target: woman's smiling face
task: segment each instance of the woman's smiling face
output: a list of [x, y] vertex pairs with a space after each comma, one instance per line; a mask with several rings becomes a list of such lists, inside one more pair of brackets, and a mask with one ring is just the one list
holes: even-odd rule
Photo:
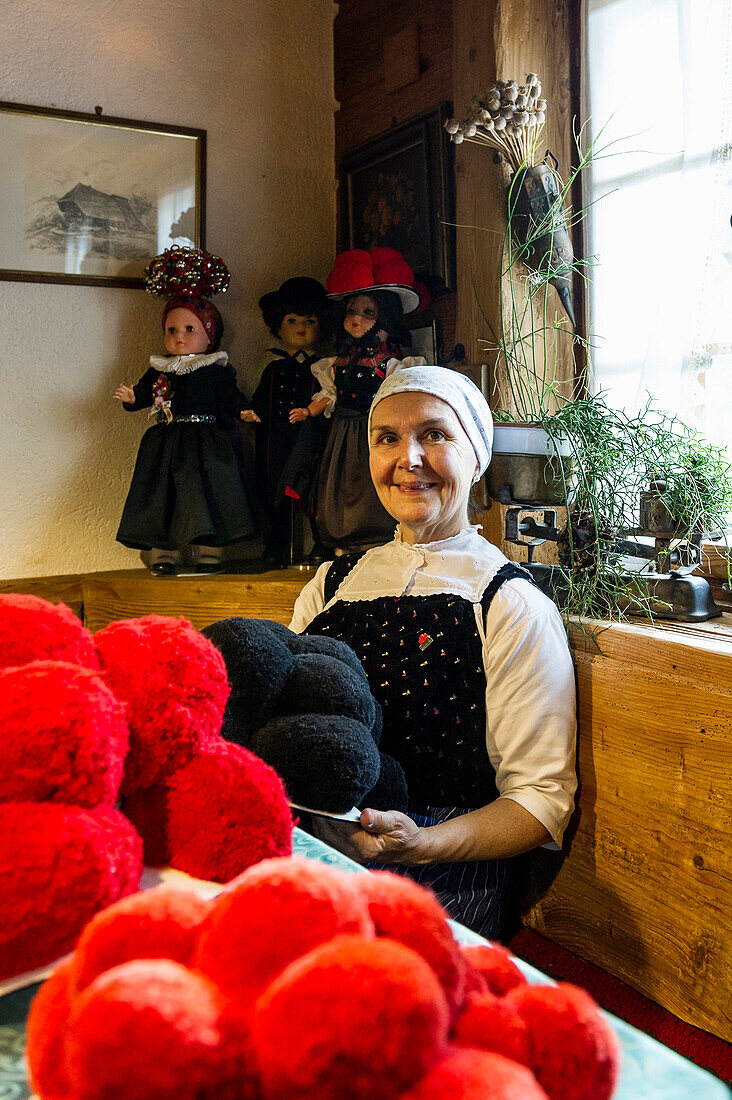
[[453, 409], [441, 399], [425, 393], [409, 392], [392, 395], [382, 400], [373, 411], [370, 432], [370, 469], [373, 482], [382, 505], [400, 523], [402, 538], [409, 543], [422, 543], [443, 539], [458, 533], [468, 525], [468, 498], [478, 464], [475, 452]]

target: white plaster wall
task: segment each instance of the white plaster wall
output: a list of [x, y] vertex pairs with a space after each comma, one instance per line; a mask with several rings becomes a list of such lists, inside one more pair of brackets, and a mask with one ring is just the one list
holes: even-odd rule
[[[263, 353], [271, 341], [257, 308], [258, 297], [294, 273], [326, 277], [335, 248], [332, 29], [334, 0], [10, 0], [3, 0], [0, 45], [0, 100], [88, 112], [101, 105], [105, 114], [206, 129], [208, 140], [206, 247], [223, 257], [233, 275], [230, 291], [216, 300], [227, 328], [222, 344], [238, 371], [241, 387], [250, 392], [264, 364]], [[17, 578], [139, 566], [137, 553], [116, 543], [115, 534], [147, 413], [126, 414], [111, 396], [119, 382], [133, 383], [143, 373], [151, 352], [161, 353], [160, 302], [143, 291], [66, 285], [0, 282], [0, 578]]]

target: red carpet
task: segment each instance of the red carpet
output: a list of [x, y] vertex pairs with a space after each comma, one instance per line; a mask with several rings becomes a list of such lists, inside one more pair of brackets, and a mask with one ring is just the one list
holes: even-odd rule
[[[732, 1045], [682, 1021], [616, 978], [528, 929], [522, 929], [513, 936], [508, 946], [520, 958], [533, 965], [554, 979], [574, 983], [588, 991], [604, 1009], [654, 1038], [701, 1067], [708, 1070], [727, 1083], [732, 1083]], [[729, 996], [729, 990], [724, 990], [724, 995]]]

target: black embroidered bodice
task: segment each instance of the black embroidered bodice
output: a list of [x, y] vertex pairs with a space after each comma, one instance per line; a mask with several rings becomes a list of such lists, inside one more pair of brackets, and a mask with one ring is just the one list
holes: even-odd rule
[[301, 352], [291, 356], [280, 349], [270, 349], [277, 357], [270, 362], [265, 369], [252, 399], [251, 406], [263, 422], [269, 422], [275, 420], [289, 424], [289, 413], [293, 409], [308, 406], [316, 385], [310, 367], [320, 357]]
[[394, 352], [388, 349], [384, 343], [372, 351], [365, 351], [361, 357], [355, 360], [347, 356], [338, 356], [334, 363], [334, 380], [336, 391], [336, 408], [348, 409], [364, 414], [368, 413], [372, 400], [385, 377], [385, 363], [394, 356]]
[[[485, 674], [482, 657], [482, 643], [472, 602], [450, 593], [421, 596], [381, 597], [370, 601], [338, 602], [311, 621], [306, 633], [331, 635], [348, 643], [363, 663], [373, 694], [383, 708], [384, 729], [379, 748], [400, 761], [407, 777], [411, 810], [424, 805], [477, 808], [498, 798], [494, 772], [486, 747]], [[527, 574], [519, 568], [508, 564], [495, 575], [481, 599], [483, 620], [494, 594], [506, 580]], [[330, 580], [333, 594], [353, 563], [345, 556], [336, 560], [326, 581], [326, 603]]]

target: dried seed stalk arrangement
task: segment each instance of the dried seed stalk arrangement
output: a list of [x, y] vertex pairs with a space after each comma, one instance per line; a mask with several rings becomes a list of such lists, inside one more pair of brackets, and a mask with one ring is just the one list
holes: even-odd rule
[[505, 81], [498, 80], [492, 87], [473, 97], [466, 119], [461, 122], [453, 118], [446, 121], [445, 127], [455, 145], [467, 141], [490, 146], [502, 154], [513, 171], [536, 165], [534, 159], [539, 138], [546, 119], [546, 100], [541, 98], [541, 84], [536, 73], [528, 73], [524, 85], [519, 85], [515, 80]]

